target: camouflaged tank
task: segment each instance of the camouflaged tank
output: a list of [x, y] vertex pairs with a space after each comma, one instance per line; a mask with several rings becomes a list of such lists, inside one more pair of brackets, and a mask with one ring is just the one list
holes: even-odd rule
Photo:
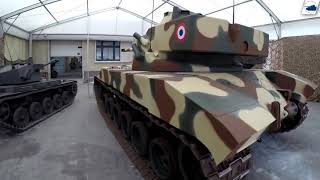
[[285, 71], [269, 71], [258, 69], [250, 69], [253, 65], [264, 63], [268, 53], [269, 37], [266, 33], [238, 24], [231, 24], [224, 20], [209, 17], [174, 8], [173, 12], [168, 12], [161, 23], [149, 29], [145, 36], [134, 33], [135, 42], [132, 47], [134, 54], [132, 70], [105, 68], [101, 69], [100, 76], [95, 78], [95, 85], [97, 96], [103, 100], [107, 113], [124, 135], [133, 145], [139, 154], [149, 157], [151, 165], [156, 175], [161, 179], [242, 179], [248, 174], [251, 155], [248, 148], [258, 140], [261, 134], [267, 131], [272, 132], [283, 132], [292, 130], [299, 126], [306, 117], [308, 110], [305, 100], [312, 95], [316, 86], [307, 80]]

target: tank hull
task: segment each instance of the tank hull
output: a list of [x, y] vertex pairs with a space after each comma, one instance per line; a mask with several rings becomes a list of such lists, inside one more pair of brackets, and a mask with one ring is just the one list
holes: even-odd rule
[[[259, 139], [260, 135], [273, 127], [278, 122], [280, 122], [288, 116], [286, 109], [289, 99], [283, 95], [281, 90], [285, 88], [292, 93], [300, 94], [300, 98], [296, 99], [302, 103], [305, 103], [305, 98], [312, 94], [310, 91], [314, 91], [315, 86], [297, 76], [292, 76], [286, 72], [282, 71], [245, 70], [241, 71], [217, 72], [161, 72], [137, 71], [105, 68], [101, 70], [100, 78], [96, 77], [96, 83], [102, 84], [111, 89], [120, 96], [123, 96], [129, 99], [156, 118], [173, 128], [189, 136], [195, 137], [208, 151], [212, 157], [212, 163], [217, 166], [234, 159], [234, 157], [246, 150]], [[285, 82], [279, 80], [280, 75], [284, 79], [290, 79], [296, 82], [296, 87], [284, 87], [280, 85]], [[274, 107], [275, 101], [278, 109], [275, 111]]]
[[48, 81], [42, 81], [20, 85], [12, 85], [0, 86], [0, 105], [2, 109], [0, 113], [0, 123], [4, 128], [8, 129], [13, 132], [18, 133], [22, 132], [32, 127], [68, 106], [72, 104], [74, 98], [77, 92], [77, 82], [70, 80], [50, 80]]

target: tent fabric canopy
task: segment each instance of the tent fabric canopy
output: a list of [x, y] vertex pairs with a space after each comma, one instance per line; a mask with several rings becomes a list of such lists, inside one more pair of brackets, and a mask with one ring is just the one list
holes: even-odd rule
[[[163, 13], [171, 10], [175, 6], [198, 13], [227, 20], [233, 22], [233, 5], [235, 5], [234, 10], [234, 22], [248, 26], [255, 27], [263, 27], [269, 24], [273, 24], [277, 25], [291, 21], [306, 20], [310, 18], [318, 18], [320, 14], [309, 16], [301, 13], [305, 0], [211, 0], [133, 0], [40, 0], [0, 0], [1, 4], [0, 11], [0, 16], [1, 20], [14, 25], [29, 33], [42, 33], [51, 28], [47, 33], [54, 33], [54, 27], [69, 22], [75, 21], [81, 24], [85, 23], [81, 18], [88, 17], [93, 25], [108, 26], [108, 27], [115, 26], [111, 32], [109, 29], [108, 33], [116, 33], [124, 27], [126, 23], [144, 31], [149, 27], [152, 22], [159, 23], [163, 17]], [[78, 32], [75, 28], [69, 32]], [[101, 29], [95, 33], [103, 33]], [[118, 23], [123, 25], [119, 27]]]

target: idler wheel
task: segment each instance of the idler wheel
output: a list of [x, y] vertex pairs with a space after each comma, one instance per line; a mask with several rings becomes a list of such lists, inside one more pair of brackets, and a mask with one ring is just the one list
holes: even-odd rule
[[120, 104], [114, 104], [113, 108], [112, 115], [114, 118], [114, 122], [117, 128], [120, 129], [121, 127], [121, 108]]
[[42, 102], [43, 112], [46, 114], [50, 114], [53, 110], [53, 100], [52, 102], [51, 98], [47, 97], [45, 97]]
[[72, 85], [71, 88], [71, 92], [73, 96], [76, 96], [78, 90], [77, 85], [76, 83]]
[[63, 105], [63, 99], [61, 95], [57, 94], [56, 93], [53, 97], [53, 104], [55, 109], [60, 109]]
[[4, 102], [5, 103], [0, 104], [0, 121], [7, 121], [9, 119], [11, 112], [11, 111], [10, 107], [8, 103]]
[[64, 105], [69, 104], [72, 100], [73, 97], [71, 92], [67, 91], [63, 91], [62, 95], [63, 103]]
[[206, 179], [202, 172], [202, 170], [199, 162], [195, 157], [191, 151], [189, 147], [188, 147], [182, 143], [181, 143], [178, 148], [178, 160], [180, 172], [183, 177], [183, 179], [188, 180], [204, 180]]
[[123, 111], [121, 114], [121, 131], [124, 137], [128, 140], [130, 139], [130, 126], [132, 122], [132, 116], [130, 112], [128, 111]]
[[148, 151], [148, 149], [149, 135], [148, 130], [144, 123], [139, 121], [138, 121], [131, 123], [130, 133], [131, 131], [131, 141], [137, 153], [141, 156], [143, 156], [147, 155]]
[[32, 120], [37, 120], [41, 118], [42, 114], [43, 110], [42, 112], [42, 107], [40, 103], [38, 102], [35, 102], [31, 103], [31, 104], [29, 108], [29, 113]]
[[152, 168], [155, 173], [159, 178], [163, 180], [167, 180], [176, 179], [178, 170], [176, 162], [176, 157], [174, 149], [172, 146], [166, 139], [162, 138], [157, 138], [152, 140], [149, 146], [149, 154]]
[[29, 121], [29, 117], [28, 110], [25, 108], [21, 106], [19, 107], [15, 110], [15, 111], [13, 115], [13, 124], [19, 127], [24, 127], [28, 125]]

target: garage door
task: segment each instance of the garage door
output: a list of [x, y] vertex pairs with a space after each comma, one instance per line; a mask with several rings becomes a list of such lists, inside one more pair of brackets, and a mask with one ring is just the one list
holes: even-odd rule
[[51, 41], [51, 57], [58, 57], [77, 56], [81, 56], [81, 41]]

